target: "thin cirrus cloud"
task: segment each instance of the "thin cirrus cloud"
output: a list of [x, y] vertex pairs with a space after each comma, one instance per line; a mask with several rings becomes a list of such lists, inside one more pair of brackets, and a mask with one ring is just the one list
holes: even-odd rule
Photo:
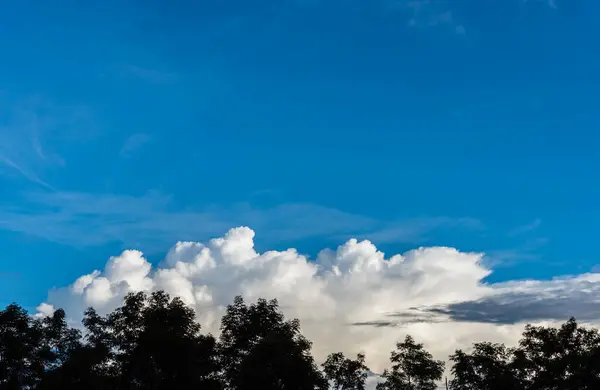
[[245, 203], [205, 207], [197, 209], [179, 209], [175, 205], [172, 198], [153, 191], [141, 197], [112, 194], [97, 194], [55, 191], [31, 193], [21, 197], [21, 205], [0, 207], [0, 229], [9, 230], [72, 246], [87, 247], [117, 242], [126, 245], [142, 246], [146, 252], [163, 251], [164, 247], [178, 240], [192, 240], [205, 239], [236, 225], [251, 225], [261, 230], [266, 241], [270, 243], [278, 243], [306, 239], [313, 237], [345, 239], [353, 235], [371, 237], [381, 243], [391, 242], [417, 244], [422, 242], [436, 231], [447, 229], [479, 230], [483, 228], [480, 222], [472, 218], [428, 217], [389, 221], [381, 221], [370, 217], [346, 212], [333, 208], [307, 203], [284, 203], [265, 208], [257, 208]]
[[21, 100], [11, 100], [6, 96], [0, 95], [0, 175], [7, 176], [20, 176], [33, 183], [54, 190], [52, 186], [43, 179], [43, 173], [49, 169], [64, 167], [66, 163], [58, 150], [50, 145], [76, 144], [80, 141], [84, 141], [94, 133], [94, 127], [90, 125], [90, 114], [88, 108], [81, 106], [60, 106], [36, 96]]
[[139, 250], [128, 250], [108, 260], [103, 270], [91, 270], [68, 286], [51, 290], [46, 301], [39, 308], [39, 315], [47, 315], [55, 308], [64, 307], [74, 323], [80, 322], [83, 309], [93, 305], [103, 314], [118, 306], [127, 292], [163, 290], [182, 299], [194, 308], [205, 331], [218, 334], [219, 322], [225, 307], [238, 294], [251, 301], [260, 297], [277, 298], [286, 316], [300, 319], [303, 333], [314, 342], [314, 355], [321, 362], [332, 350], [352, 354], [366, 352], [368, 364], [375, 373], [385, 369], [393, 343], [408, 334], [423, 342], [437, 359], [446, 359], [456, 348], [468, 348], [471, 343], [484, 340], [515, 345], [526, 322], [556, 325], [573, 315], [587, 323], [600, 324], [600, 311], [597, 307], [600, 290], [600, 274], [590, 273], [546, 281], [530, 280], [488, 284], [484, 279], [494, 271], [484, 265], [484, 253], [469, 253], [446, 247], [426, 247], [386, 257], [371, 241], [350, 239], [333, 250], [322, 250], [313, 261], [293, 249], [258, 252], [254, 244], [254, 231], [246, 227], [230, 229], [223, 237], [204, 242], [182, 241], [173, 246], [158, 267], [153, 267]]
[[145, 145], [151, 141], [151, 136], [147, 134], [143, 133], [135, 133], [126, 138], [122, 146], [120, 151], [120, 155], [125, 158], [132, 157], [134, 153], [138, 151]]
[[43, 164], [48, 153], [42, 146], [40, 139], [42, 135], [40, 133], [44, 132], [48, 126], [47, 121], [40, 117], [35, 111], [30, 109], [26, 106], [13, 107], [8, 105], [1, 111], [5, 111], [2, 116], [8, 118], [0, 123], [0, 166], [5, 168], [0, 170], [0, 174], [8, 175], [13, 174], [20, 175], [30, 181], [45, 187], [52, 187], [37, 175], [33, 166]]
[[[391, 11], [400, 11], [408, 13], [408, 17], [407, 26], [421, 30], [426, 30], [435, 29], [451, 33], [457, 36], [466, 36], [468, 31], [465, 25], [457, 18], [453, 8], [457, 4], [444, 0], [382, 0], [385, 7]], [[520, 2], [525, 5], [538, 4], [544, 5], [555, 10], [559, 9], [556, 0], [512, 0], [517, 4]]]
[[376, 242], [383, 243], [399, 241], [406, 243], [415, 243], [428, 240], [435, 231], [446, 229], [460, 228], [471, 231], [481, 231], [485, 229], [484, 225], [479, 219], [468, 217], [453, 218], [447, 217], [421, 217], [404, 220], [402, 223], [388, 225], [381, 229], [370, 232], [367, 238]]
[[558, 9], [557, 1], [555, 0], [523, 0], [524, 3], [534, 3], [546, 5], [548, 7], [554, 9]]
[[[0, 154], [0, 166], [2, 165], [10, 170], [10, 171], [15, 172], [23, 177], [29, 181], [51, 190], [54, 190], [54, 187], [40, 178], [31, 170], [28, 167], [17, 164], [16, 162], [10, 159], [5, 153]], [[0, 174], [2, 171], [0, 168]]]
[[137, 66], [139, 65], [128, 64], [119, 68], [121, 74], [139, 79], [143, 81], [155, 84], [171, 84], [176, 82], [179, 78], [177, 74], [165, 70], [161, 70], [147, 67]]
[[513, 229], [509, 232], [509, 236], [516, 236], [528, 233], [534, 231], [540, 227], [541, 225], [541, 219], [537, 218], [531, 222], [517, 227]]
[[507, 249], [491, 250], [487, 252], [487, 256], [486, 263], [490, 266], [501, 267], [511, 266], [517, 263], [539, 261], [545, 258], [538, 251], [548, 244], [550, 240], [544, 237], [537, 237], [539, 238], [529, 239], [520, 245]]
[[384, 3], [386, 8], [391, 11], [397, 11], [406, 12], [408, 16], [407, 24], [409, 27], [416, 28], [423, 30], [428, 29], [440, 29], [458, 35], [466, 35], [467, 31], [465, 27], [455, 16], [448, 2], [439, 0], [385, 0]]

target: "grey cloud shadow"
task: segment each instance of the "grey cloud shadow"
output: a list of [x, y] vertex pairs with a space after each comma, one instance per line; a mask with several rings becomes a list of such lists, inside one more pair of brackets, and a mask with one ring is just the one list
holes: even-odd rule
[[600, 313], [599, 290], [581, 288], [576, 291], [570, 291], [566, 294], [558, 294], [554, 296], [543, 296], [533, 293], [511, 292], [479, 300], [462, 302], [440, 307], [424, 308], [425, 312], [446, 316], [454, 321], [487, 323], [496, 324], [510, 324], [548, 320], [565, 320], [571, 317], [584, 321], [594, 321], [600, 319]]
[[356, 322], [349, 324], [352, 326], [370, 326], [379, 328], [382, 327], [396, 327], [398, 324], [394, 322], [386, 321], [367, 321], [365, 322]]
[[[533, 323], [543, 321], [564, 321], [571, 317], [586, 322], [600, 322], [600, 283], [574, 278], [562, 278], [536, 283], [533, 291], [523, 291], [519, 285], [527, 286], [527, 282], [511, 282], [497, 286], [508, 291], [498, 291], [494, 295], [476, 300], [459, 302], [446, 305], [413, 308], [386, 315], [387, 319], [381, 319], [357, 322], [350, 324], [356, 326], [395, 327], [417, 323], [466, 322], [502, 325], [524, 323]], [[520, 291], [509, 291], [511, 289], [520, 289]]]
[[368, 326], [380, 328], [385, 327], [401, 327], [412, 324], [425, 323], [435, 323], [446, 322], [449, 320], [435, 313], [421, 310], [417, 308], [408, 308], [410, 309], [400, 312], [388, 313], [385, 317], [390, 319], [386, 320], [378, 320], [354, 322], [349, 324], [351, 326]]

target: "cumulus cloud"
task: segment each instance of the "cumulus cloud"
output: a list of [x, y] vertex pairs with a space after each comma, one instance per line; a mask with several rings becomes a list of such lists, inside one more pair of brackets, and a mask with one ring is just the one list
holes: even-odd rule
[[36, 307], [36, 312], [35, 317], [40, 318], [51, 316], [54, 312], [55, 311], [53, 305], [51, 305], [46, 303], [42, 303]]
[[38, 307], [39, 315], [44, 315], [59, 307], [64, 308], [73, 322], [79, 322], [84, 309], [91, 305], [103, 314], [120, 305], [125, 294], [130, 291], [152, 291], [161, 289], [180, 297], [196, 310], [197, 316], [205, 331], [218, 334], [219, 323], [226, 306], [239, 294], [251, 302], [259, 298], [277, 298], [286, 316], [300, 318], [304, 335], [314, 341], [313, 354], [321, 362], [329, 352], [340, 351], [353, 355], [361, 350], [366, 353], [369, 366], [375, 372], [381, 372], [387, 365], [389, 354], [396, 341], [408, 334], [423, 342], [436, 358], [444, 359], [457, 348], [467, 348], [472, 342], [486, 340], [513, 344], [519, 339], [525, 321], [557, 323], [574, 314], [594, 323], [600, 316], [600, 311], [590, 309], [600, 296], [600, 274], [589, 274], [546, 281], [517, 281], [487, 285], [484, 280], [492, 271], [486, 267], [483, 253], [467, 253], [448, 247], [421, 248], [387, 257], [369, 241], [349, 240], [334, 250], [325, 249], [314, 259], [310, 259], [294, 250], [257, 252], [254, 246], [254, 230], [242, 226], [207, 242], [179, 242], [169, 250], [163, 261], [155, 269], [138, 250], [128, 250], [109, 259], [104, 269], [80, 277], [67, 287], [51, 290], [46, 302]]

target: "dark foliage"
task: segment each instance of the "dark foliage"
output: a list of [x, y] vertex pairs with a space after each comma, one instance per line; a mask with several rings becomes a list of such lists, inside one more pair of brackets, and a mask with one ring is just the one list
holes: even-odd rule
[[[337, 390], [364, 390], [368, 371], [363, 353], [351, 360], [340, 353], [330, 354], [319, 371], [310, 353], [311, 343], [301, 334], [298, 320], [285, 320], [276, 301], [261, 300], [248, 306], [240, 296], [229, 306], [222, 320], [220, 339], [201, 333], [193, 311], [178, 298], [172, 299], [162, 291], [148, 295], [143, 293], [129, 294], [121, 307], [103, 317], [91, 308], [85, 312], [82, 331], [69, 327], [64, 310], [57, 310], [50, 316], [42, 319], [29, 316], [23, 308], [13, 303], [0, 312], [0, 390], [88, 389], [93, 390], [186, 389], [221, 390], [314, 390], [332, 387]], [[452, 377], [447, 386], [453, 390], [600, 390], [600, 334], [597, 329], [581, 327], [572, 318], [559, 328], [527, 326], [519, 345], [509, 348], [501, 344], [476, 343], [470, 352], [459, 350], [450, 356]], [[421, 345], [408, 336], [403, 342], [398, 343], [390, 358], [391, 367], [383, 373], [377, 390], [435, 390], [444, 372], [444, 363], [436, 360]]]
[[500, 344], [484, 343], [475, 343], [472, 353], [468, 354], [460, 350], [456, 351], [449, 359], [454, 363], [452, 370], [454, 377], [450, 383], [450, 388], [457, 390], [470, 390], [474, 389], [483, 390], [519, 390], [523, 389], [523, 384], [519, 377], [515, 361], [511, 357], [513, 351]]
[[391, 353], [390, 361], [392, 365], [390, 370], [385, 370], [383, 374], [384, 382], [377, 384], [377, 390], [434, 390], [438, 387], [436, 383], [442, 379], [444, 368], [444, 362], [434, 360], [431, 354], [424, 349], [423, 344], [416, 343], [411, 336], [406, 336], [405, 340], [401, 343], [397, 343], [396, 350]]
[[0, 312], [0, 389], [18, 389], [35, 386], [43, 374], [45, 364], [50, 362], [52, 355], [44, 346], [44, 333], [40, 321], [35, 321], [30, 318], [24, 309], [13, 303]]
[[341, 353], [334, 353], [328, 356], [323, 366], [323, 371], [327, 380], [329, 381], [335, 390], [364, 390], [369, 369], [365, 364], [365, 354], [358, 354], [355, 360], [347, 358]]
[[233, 304], [229, 305], [222, 319], [220, 342], [220, 355], [223, 368], [223, 379], [227, 389], [260, 389], [264, 390], [287, 389], [303, 390], [325, 388], [327, 387], [326, 381], [316, 366], [310, 353], [311, 343], [301, 334], [298, 320], [285, 321], [284, 316], [279, 310], [276, 300], [269, 301], [261, 299], [255, 304], [247, 306], [241, 297], [236, 297]]
[[475, 344], [473, 352], [458, 351], [450, 357], [454, 364], [452, 371], [454, 378], [450, 383], [453, 390], [505, 390], [583, 390], [600, 389], [600, 335], [597, 329], [588, 329], [580, 327], [573, 318], [559, 328], [534, 326], [528, 325], [518, 346], [514, 348], [507, 348], [502, 345], [486, 343]]

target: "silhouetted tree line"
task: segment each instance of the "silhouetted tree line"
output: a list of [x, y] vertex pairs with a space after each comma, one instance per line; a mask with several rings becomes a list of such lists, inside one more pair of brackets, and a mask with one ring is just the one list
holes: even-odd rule
[[[82, 332], [67, 325], [64, 310], [56, 310], [51, 316], [41, 319], [31, 317], [22, 307], [13, 303], [0, 312], [0, 389], [100, 389], [104, 390], [123, 389], [289, 390], [328, 389], [345, 390], [364, 389], [369, 370], [365, 364], [365, 356], [359, 353], [355, 359], [333, 352], [319, 368], [310, 353], [311, 343], [301, 334], [299, 320], [286, 320], [280, 310], [276, 300], [264, 300], [248, 305], [239, 296], [228, 306], [221, 323], [221, 334], [218, 338], [200, 333], [200, 326], [195, 320], [194, 311], [177, 298], [171, 299], [164, 291], [148, 295], [141, 293], [129, 294], [120, 308], [103, 317], [92, 308], [85, 312]], [[600, 386], [600, 336], [597, 330], [580, 327], [572, 318], [559, 328], [527, 326], [519, 345], [513, 348], [488, 342], [476, 343], [470, 352], [459, 350], [450, 356], [452, 379], [444, 385], [452, 390], [599, 390]], [[442, 379], [445, 363], [433, 359], [432, 355], [408, 335], [390, 355], [390, 368], [384, 371], [377, 390], [435, 390]]]

